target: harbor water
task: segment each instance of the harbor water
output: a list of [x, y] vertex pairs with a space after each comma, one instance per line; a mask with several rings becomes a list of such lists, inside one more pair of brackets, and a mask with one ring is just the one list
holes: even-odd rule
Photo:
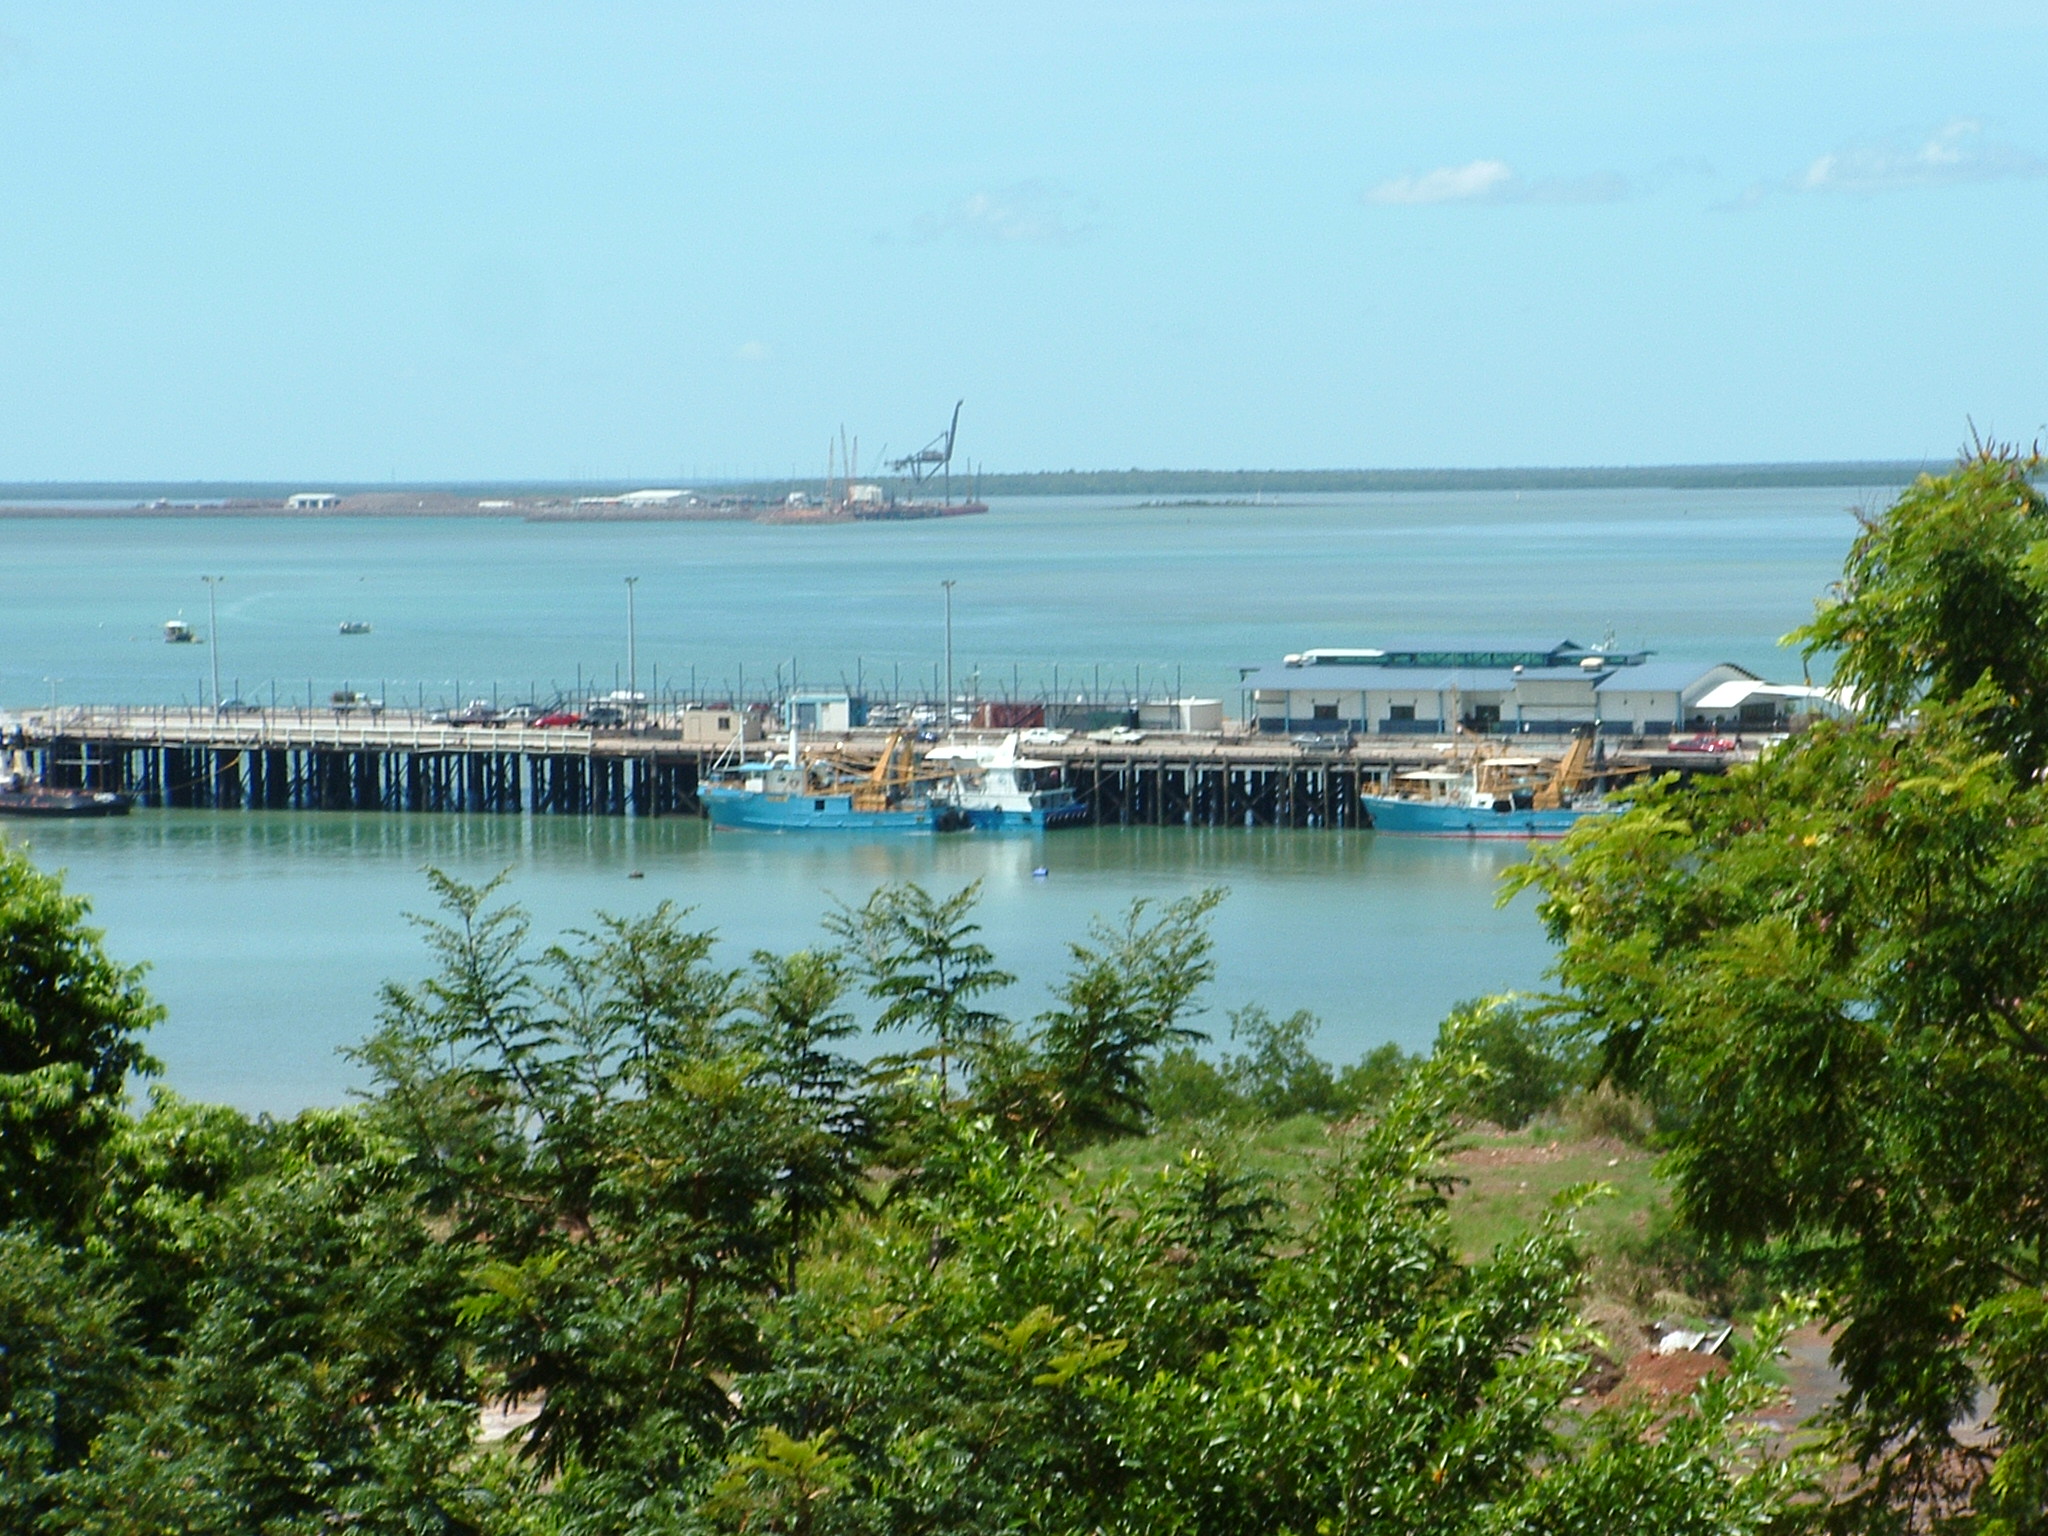
[[[223, 690], [260, 703], [348, 687], [430, 702], [612, 684], [626, 657], [624, 576], [636, 576], [639, 683], [721, 696], [794, 672], [805, 687], [862, 681], [888, 692], [927, 689], [942, 648], [940, 581], [954, 580], [955, 678], [991, 697], [1061, 688], [1209, 694], [1235, 712], [1237, 668], [1312, 645], [1362, 645], [1390, 635], [1615, 639], [1674, 659], [1731, 660], [1770, 676], [1798, 676], [1798, 658], [1776, 646], [1838, 572], [1868, 490], [1795, 489], [1308, 496], [1256, 507], [1142, 506], [1111, 499], [1012, 500], [983, 517], [929, 523], [804, 527], [736, 523], [534, 524], [505, 520], [92, 519], [0, 522], [0, 711], [69, 703], [174, 703], [206, 698], [213, 651], [161, 643], [166, 618], [208, 625], [203, 573], [220, 575], [217, 645]], [[713, 833], [696, 821], [151, 811], [114, 821], [4, 828], [88, 896], [117, 958], [146, 963], [168, 1016], [151, 1041], [176, 1091], [275, 1112], [342, 1099], [357, 1077], [338, 1051], [373, 1026], [381, 983], [420, 975], [425, 957], [404, 915], [426, 906], [425, 866], [480, 880], [505, 868], [542, 934], [672, 899], [723, 936], [724, 961], [819, 941], [818, 915], [893, 878], [948, 888], [980, 878], [989, 938], [1020, 981], [1007, 1006], [1028, 1017], [1092, 915], [1217, 884], [1232, 891], [1218, 917], [1219, 972], [1205, 1024], [1221, 1037], [1228, 1009], [1251, 1002], [1322, 1017], [1321, 1053], [1347, 1060], [1385, 1039], [1420, 1048], [1457, 999], [1540, 983], [1548, 952], [1529, 899], [1496, 908], [1498, 876], [1522, 850], [1325, 831], [1094, 829], [1018, 838], [823, 839]], [[342, 620], [369, 622], [371, 634], [340, 636]]]

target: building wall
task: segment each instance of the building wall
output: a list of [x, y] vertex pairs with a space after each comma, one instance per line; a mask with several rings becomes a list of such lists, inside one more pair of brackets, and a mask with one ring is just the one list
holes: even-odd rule
[[694, 745], [724, 745], [738, 738], [747, 741], [762, 740], [762, 730], [759, 722], [738, 709], [685, 709], [677, 717], [678, 732], [682, 743]]
[[1673, 689], [1607, 689], [1599, 694], [1599, 712], [1604, 726], [1615, 729], [1625, 726], [1634, 734], [1668, 732], [1675, 729], [1683, 717], [1679, 692]]

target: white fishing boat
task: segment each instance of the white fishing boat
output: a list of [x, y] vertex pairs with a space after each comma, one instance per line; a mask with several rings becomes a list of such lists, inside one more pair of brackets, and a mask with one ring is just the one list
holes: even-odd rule
[[926, 761], [951, 765], [957, 771], [952, 778], [939, 780], [933, 791], [934, 802], [943, 810], [951, 810], [976, 830], [1037, 830], [1078, 823], [1086, 819], [1087, 808], [1061, 780], [1062, 763], [1019, 756], [1019, 734], [1011, 733], [996, 745], [945, 744], [933, 749]]

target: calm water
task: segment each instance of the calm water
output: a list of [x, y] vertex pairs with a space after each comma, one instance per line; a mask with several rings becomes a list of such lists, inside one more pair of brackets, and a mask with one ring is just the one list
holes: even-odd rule
[[[219, 651], [225, 688], [252, 699], [349, 685], [432, 699], [573, 685], [578, 669], [608, 686], [625, 653], [623, 576], [637, 574], [641, 679], [724, 692], [796, 666], [804, 682], [927, 680], [941, 652], [941, 579], [955, 579], [956, 675], [998, 693], [1011, 683], [1126, 686], [1170, 681], [1236, 702], [1237, 667], [1311, 645], [1361, 644], [1391, 634], [1617, 637], [1674, 659], [1729, 660], [1790, 677], [1799, 664], [1774, 646], [1838, 571], [1866, 491], [1800, 491], [1466, 493], [1306, 498], [1262, 508], [1137, 508], [1119, 500], [1015, 501], [975, 520], [820, 528], [717, 524], [175, 520], [0, 523], [0, 709], [85, 701], [171, 702], [204, 696], [207, 648], [163, 646], [159, 625], [178, 613], [206, 627], [201, 571], [222, 574]], [[1495, 910], [1496, 877], [1514, 851], [1326, 833], [1105, 829], [1032, 840], [922, 839], [893, 845], [708, 835], [700, 824], [155, 812], [113, 824], [36, 827], [35, 856], [91, 895], [116, 954], [154, 964], [152, 985], [171, 1013], [153, 1042], [178, 1090], [271, 1110], [339, 1099], [352, 1079], [334, 1052], [370, 1027], [381, 980], [418, 975], [422, 956], [402, 914], [424, 904], [424, 864], [479, 878], [507, 866], [544, 931], [671, 897], [726, 935], [728, 958], [810, 942], [832, 894], [855, 902], [885, 878], [986, 882], [985, 921], [1006, 964], [1027, 978], [1010, 1005], [1028, 1013], [1091, 914], [1216, 883], [1233, 891], [1218, 921], [1222, 964], [1210, 1022], [1245, 1000], [1322, 1015], [1324, 1054], [1345, 1059], [1386, 1038], [1420, 1046], [1454, 1000], [1540, 980], [1546, 949], [1527, 901]], [[340, 619], [372, 622], [371, 636], [339, 638]]]
[[[344, 682], [405, 699], [573, 686], [578, 669], [608, 686], [626, 654], [624, 576], [636, 574], [640, 679], [729, 691], [744, 678], [750, 692], [794, 659], [802, 681], [928, 682], [942, 651], [942, 579], [954, 579], [956, 680], [980, 668], [986, 691], [1059, 677], [1061, 686], [1170, 682], [1236, 701], [1237, 668], [1312, 645], [1359, 645], [1390, 634], [1566, 636], [1653, 646], [1668, 659], [1734, 660], [1760, 670], [1797, 671], [1773, 647], [1839, 569], [1862, 491], [1457, 493], [1313, 498], [1267, 507], [1141, 508], [1106, 499], [1018, 499], [970, 520], [813, 527], [720, 523], [562, 525], [493, 520], [194, 520], [0, 522], [0, 708], [59, 702], [173, 702], [206, 698], [207, 648], [163, 645], [161, 622], [179, 614], [206, 628], [204, 573], [218, 574], [222, 686], [252, 699], [324, 696]], [[340, 637], [340, 620], [371, 622], [372, 635]]]
[[428, 907], [421, 867], [430, 863], [474, 881], [511, 866], [514, 895], [531, 907], [543, 932], [584, 923], [593, 911], [637, 912], [670, 898], [725, 935], [723, 962], [741, 965], [755, 947], [792, 948], [819, 941], [818, 919], [834, 896], [856, 903], [881, 881], [909, 877], [949, 891], [974, 878], [986, 882], [982, 915], [992, 946], [1021, 981], [1007, 1005], [1031, 1014], [1093, 914], [1222, 883], [1232, 891], [1215, 924], [1222, 958], [1208, 1024], [1222, 1034], [1225, 1009], [1254, 999], [1283, 1012], [1306, 1006], [1325, 1019], [1324, 1053], [1347, 1058], [1388, 1037], [1420, 1046], [1449, 1004], [1474, 993], [1536, 982], [1546, 954], [1528, 909], [1495, 911], [1492, 882], [1515, 855], [1497, 846], [1435, 846], [1354, 834], [1100, 829], [1061, 834], [1049, 840], [956, 837], [832, 842], [709, 832], [703, 822], [149, 812], [120, 821], [37, 827], [34, 855], [88, 893], [118, 955], [153, 961], [152, 988], [172, 1009], [153, 1041], [179, 1090], [269, 1110], [337, 1099], [352, 1077], [334, 1053], [370, 1027], [382, 978], [419, 976], [423, 951], [402, 914]]

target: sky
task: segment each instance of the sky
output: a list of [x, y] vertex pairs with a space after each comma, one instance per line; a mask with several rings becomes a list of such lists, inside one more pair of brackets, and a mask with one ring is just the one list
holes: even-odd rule
[[994, 469], [1649, 464], [1945, 456], [1971, 431], [2028, 440], [2048, 421], [2039, 321], [2048, 262], [2048, 5], [2009, 3], [1573, 3], [1066, 3], [654, 4], [92, 3], [0, 6], [0, 480], [608, 478], [660, 483], [819, 472], [842, 426], [870, 462], [919, 447], [964, 397], [959, 454]]

